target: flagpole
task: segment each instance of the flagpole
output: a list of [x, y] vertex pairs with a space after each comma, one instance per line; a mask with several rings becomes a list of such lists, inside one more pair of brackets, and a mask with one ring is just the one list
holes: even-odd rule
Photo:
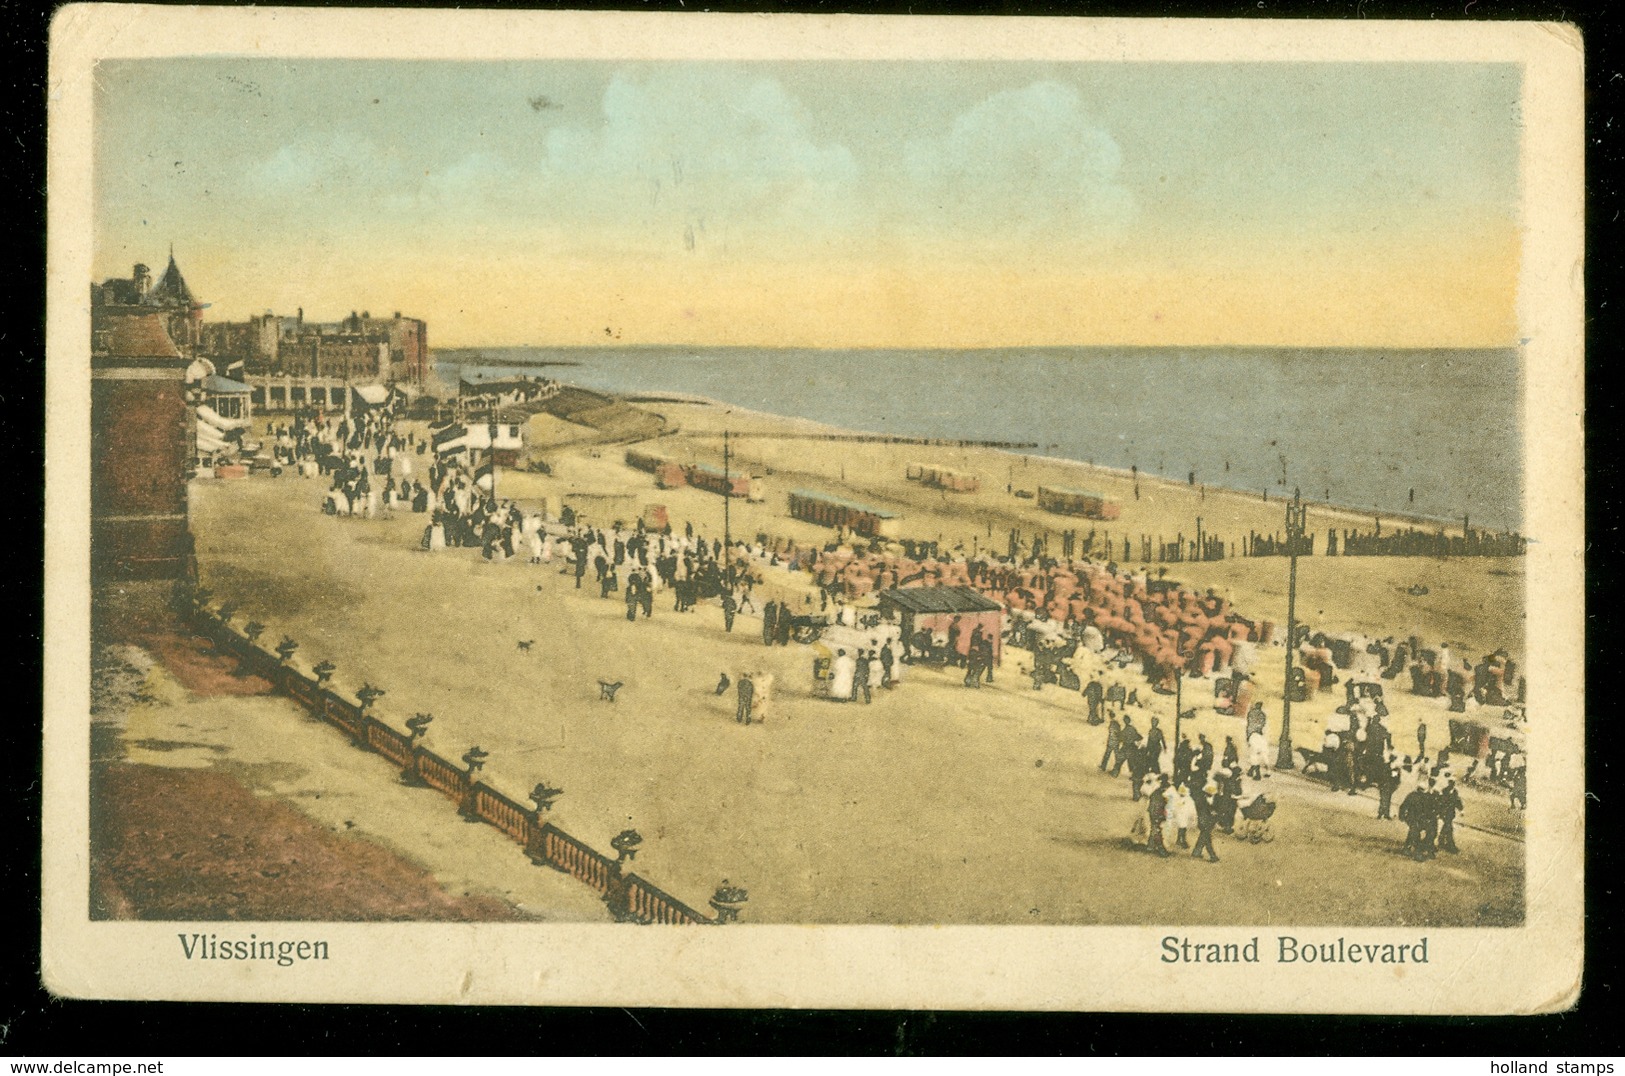
[[491, 487], [490, 491], [494, 507], [497, 503], [497, 471], [496, 446], [498, 426], [496, 412], [494, 407], [489, 416], [489, 426], [490, 442], [489, 446], [491, 467]]
[[731, 573], [731, 540], [730, 517], [731, 489], [729, 432], [725, 427], [723, 440], [724, 456], [723, 464], [724, 476], [724, 564], [723, 568], [725, 581], [730, 591], [733, 584]]
[[1306, 510], [1301, 504], [1298, 490], [1294, 488], [1294, 497], [1286, 508], [1286, 535], [1289, 566], [1285, 676], [1282, 710], [1282, 721], [1278, 746], [1276, 770], [1292, 770], [1295, 765], [1291, 725], [1294, 655], [1294, 644], [1296, 633], [1296, 586], [1299, 549], [1306, 531]]

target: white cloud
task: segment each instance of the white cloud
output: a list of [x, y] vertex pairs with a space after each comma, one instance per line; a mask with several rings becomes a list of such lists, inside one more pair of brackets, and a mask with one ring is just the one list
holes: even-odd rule
[[947, 131], [912, 141], [906, 149], [906, 173], [920, 200], [918, 225], [968, 235], [1080, 239], [1115, 234], [1134, 217], [1136, 209], [1132, 193], [1116, 180], [1122, 163], [1121, 151], [1111, 134], [1088, 118], [1077, 88], [1049, 81], [996, 93], [956, 117]]
[[377, 144], [367, 139], [333, 134], [285, 144], [247, 170], [246, 178], [250, 192], [276, 198], [284, 198], [299, 195], [341, 194], [358, 189], [374, 191], [392, 161]]
[[321, 168], [318, 158], [306, 147], [285, 144], [249, 174], [255, 185], [269, 191], [286, 191], [306, 188], [314, 182]]
[[862, 160], [838, 140], [817, 136], [803, 106], [778, 80], [718, 64], [629, 69], [616, 74], [590, 114], [541, 112], [552, 125], [471, 127], [465, 136], [423, 142], [317, 133], [271, 150], [245, 175], [248, 196], [303, 212], [319, 201], [352, 222], [406, 221], [423, 230], [442, 229], [609, 252], [670, 256], [806, 254], [820, 249], [848, 253], [879, 241], [927, 253], [1014, 243], [1080, 243], [1116, 232], [1135, 215], [1134, 199], [1118, 179], [1122, 153], [1111, 135], [1088, 117], [1077, 89], [1052, 81], [1001, 91], [900, 147], [864, 143]]
[[633, 228], [658, 246], [680, 242], [685, 249], [704, 249], [708, 244], [774, 242], [788, 233], [842, 229], [853, 210], [858, 167], [851, 152], [839, 143], [819, 144], [810, 134], [800, 105], [774, 79], [750, 77], [726, 66], [694, 65], [633, 75], [615, 76], [604, 94], [601, 116], [589, 126], [556, 126], [546, 133], [540, 165], [546, 196], [612, 228]]

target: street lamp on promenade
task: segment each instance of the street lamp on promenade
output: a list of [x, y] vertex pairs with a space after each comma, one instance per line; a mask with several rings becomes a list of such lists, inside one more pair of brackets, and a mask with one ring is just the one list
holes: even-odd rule
[[493, 505], [497, 504], [497, 470], [496, 449], [498, 434], [497, 412], [494, 407], [489, 414], [489, 446], [491, 469], [491, 479], [490, 494]]
[[1276, 766], [1278, 770], [1294, 770], [1294, 755], [1291, 734], [1291, 715], [1296, 627], [1295, 609], [1297, 565], [1299, 550], [1306, 532], [1306, 510], [1302, 504], [1298, 489], [1294, 488], [1294, 498], [1286, 507], [1286, 535], [1289, 569], [1288, 610], [1286, 632], [1285, 684], [1283, 690], [1282, 721]]
[[729, 430], [725, 428], [723, 432], [723, 488], [724, 526], [723, 577], [726, 586], [731, 593], [734, 581], [731, 565], [731, 543], [730, 506], [732, 495]]
[[1182, 682], [1183, 672], [1182, 667], [1175, 667], [1175, 695], [1176, 699], [1175, 712], [1174, 741], [1176, 748], [1181, 742], [1181, 727], [1183, 715], [1182, 700]]

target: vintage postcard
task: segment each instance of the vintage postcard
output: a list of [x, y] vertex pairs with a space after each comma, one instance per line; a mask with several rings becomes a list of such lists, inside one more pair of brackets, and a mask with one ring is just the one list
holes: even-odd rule
[[149, 8], [70, 5], [51, 39], [49, 424], [43, 974], [53, 992], [82, 998], [1398, 1013], [1533, 1013], [1571, 1006], [1583, 964], [1582, 42], [1565, 26]]

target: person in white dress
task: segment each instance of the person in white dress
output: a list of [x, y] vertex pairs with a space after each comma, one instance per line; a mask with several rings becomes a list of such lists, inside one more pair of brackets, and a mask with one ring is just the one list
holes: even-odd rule
[[1197, 813], [1195, 803], [1185, 786], [1178, 786], [1169, 801], [1169, 828], [1177, 832], [1177, 846], [1183, 849], [1189, 848], [1188, 831], [1197, 827]]
[[446, 546], [446, 542], [444, 525], [437, 521], [431, 525], [429, 532], [429, 543], [428, 547], [430, 551], [436, 551], [443, 550]]
[[830, 698], [840, 701], [849, 701], [852, 695], [855, 677], [856, 661], [845, 649], [839, 650], [832, 663], [832, 678], [830, 686]]
[[1250, 773], [1261, 775], [1267, 771], [1269, 765], [1267, 744], [1263, 732], [1254, 732], [1248, 739], [1248, 765]]

